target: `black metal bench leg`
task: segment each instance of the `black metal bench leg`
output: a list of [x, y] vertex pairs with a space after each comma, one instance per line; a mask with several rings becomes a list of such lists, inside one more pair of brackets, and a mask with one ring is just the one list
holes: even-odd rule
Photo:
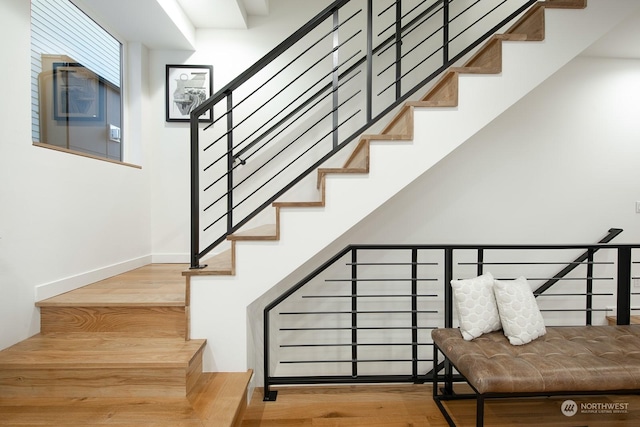
[[485, 397], [478, 393], [477, 398], [476, 419], [476, 427], [483, 427], [484, 417], [484, 398]]

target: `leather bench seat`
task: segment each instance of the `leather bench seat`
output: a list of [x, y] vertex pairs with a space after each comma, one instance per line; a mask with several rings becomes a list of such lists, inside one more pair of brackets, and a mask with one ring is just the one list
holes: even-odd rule
[[501, 331], [485, 334], [471, 341], [465, 341], [456, 327], [432, 330], [433, 341], [456, 368], [479, 393], [525, 393], [636, 390], [640, 389], [640, 325], [616, 326], [546, 327], [547, 334], [530, 343], [519, 346], [512, 346]]

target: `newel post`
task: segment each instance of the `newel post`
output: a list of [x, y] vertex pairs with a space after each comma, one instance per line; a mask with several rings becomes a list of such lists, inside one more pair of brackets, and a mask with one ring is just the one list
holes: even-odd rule
[[617, 289], [617, 325], [630, 325], [630, 315], [631, 305], [630, 301], [631, 297], [631, 248], [627, 246], [618, 248], [617, 275], [618, 284]]

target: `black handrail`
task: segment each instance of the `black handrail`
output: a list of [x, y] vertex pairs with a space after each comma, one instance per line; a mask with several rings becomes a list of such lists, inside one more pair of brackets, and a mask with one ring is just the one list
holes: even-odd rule
[[[402, 0], [391, 0], [387, 8], [376, 15], [373, 0], [337, 0], [194, 110], [191, 116], [191, 268], [199, 268], [199, 259], [240, 228], [360, 135], [452, 65], [463, 58], [496, 32], [533, 5], [537, 0], [517, 0], [517, 5], [507, 1], [493, 2], [488, 10], [481, 9], [489, 3], [478, 0], [464, 5], [454, 0], [423, 0], [408, 11], [402, 10]], [[302, 85], [302, 76], [329, 59], [332, 64], [326, 72], [314, 71], [321, 79]], [[285, 91], [296, 88], [299, 82], [303, 89], [276, 108], [268, 104]], [[201, 194], [207, 194], [205, 227], [200, 226], [204, 210], [201, 205]], [[203, 114], [211, 114], [212, 123], [201, 129], [199, 120]], [[346, 12], [348, 17], [341, 21], [340, 13], [360, 4], [367, 4], [363, 9]], [[206, 142], [200, 138], [206, 131], [216, 134]], [[265, 100], [253, 101], [258, 92], [265, 92]], [[323, 108], [329, 110], [317, 120], [312, 118]], [[388, 78], [385, 70], [395, 69], [395, 76]], [[384, 93], [393, 86], [395, 93], [389, 97]], [[320, 59], [311, 58], [321, 46]], [[293, 74], [292, 78], [284, 79], [284, 70]], [[394, 10], [397, 16], [388, 19], [388, 12]], [[373, 34], [376, 26], [384, 27], [378, 34]], [[303, 145], [307, 148], [301, 155], [297, 152]], [[324, 148], [325, 140], [331, 140], [331, 146]], [[349, 22], [353, 19], [363, 19], [367, 22]], [[365, 38], [360, 46], [350, 46]], [[364, 81], [361, 89], [352, 87]], [[201, 237], [207, 247], [201, 249]], [[307, 37], [315, 38], [306, 45]], [[442, 59], [434, 59], [439, 51]], [[276, 64], [281, 60], [285, 62], [284, 66]], [[435, 44], [435, 36], [442, 38]], [[385, 36], [388, 30], [395, 32]], [[316, 37], [315, 30], [322, 32]], [[293, 160], [282, 160], [286, 156]]]
[[[591, 259], [593, 257], [593, 253], [589, 251], [586, 251], [554, 276], [554, 277], [546, 282], [535, 290], [534, 293], [536, 296], [545, 292], [555, 284], [565, 277], [587, 259]], [[611, 228], [608, 232], [608, 234], [598, 242], [603, 244], [611, 242], [616, 237], [623, 232], [623, 229], [617, 228]]]
[[[548, 305], [548, 301], [539, 303], [543, 313], [561, 312], [566, 321], [566, 313], [586, 312], [585, 324], [590, 325], [592, 313], [608, 311], [606, 299], [616, 297], [617, 324], [629, 324], [631, 310], [640, 310], [631, 306], [631, 281], [636, 278], [632, 273], [632, 264], [640, 264], [640, 244], [598, 244], [582, 245], [374, 245], [349, 245], [264, 307], [263, 315], [264, 349], [264, 400], [275, 400], [277, 393], [269, 388], [274, 385], [343, 383], [400, 382], [420, 383], [430, 379], [431, 371], [420, 369], [430, 361], [419, 348], [431, 345], [426, 336], [420, 336], [418, 332], [440, 327], [453, 327], [453, 297], [449, 283], [454, 278], [468, 277], [476, 272], [475, 265], [481, 265], [485, 253], [490, 253], [495, 260], [490, 265], [512, 278], [521, 275], [521, 269], [533, 267], [545, 272], [549, 265], [566, 264], [574, 271], [577, 264], [583, 266], [580, 277], [565, 278], [569, 291], [548, 295], [566, 298], [584, 298], [584, 307]], [[278, 363], [286, 365], [305, 365], [322, 363], [342, 365], [351, 364], [350, 374], [272, 375], [271, 357], [272, 345], [272, 317], [278, 307], [292, 297], [298, 298], [289, 303], [292, 309], [281, 308], [277, 316], [295, 317], [295, 324], [289, 327], [276, 325], [276, 329], [287, 334], [313, 332], [310, 338], [323, 331], [351, 333], [350, 340], [344, 335], [334, 341], [293, 342], [280, 340], [280, 348], [288, 350], [298, 348], [351, 348], [350, 360], [338, 356], [279, 359]], [[360, 366], [382, 361], [399, 364], [412, 364], [404, 373], [374, 374], [370, 372], [360, 373]], [[391, 332], [395, 330], [411, 331], [411, 338], [405, 341], [376, 342], [358, 335], [377, 330]], [[406, 350], [403, 356], [363, 357], [368, 354], [357, 350], [369, 347], [410, 347], [411, 354]], [[384, 297], [389, 301], [401, 300], [408, 301], [403, 308], [369, 308], [358, 305]], [[300, 305], [305, 298], [345, 301], [339, 307], [329, 303], [328, 308], [318, 307], [316, 303], [308, 308]], [[562, 261], [568, 252], [587, 251], [589, 261]], [[381, 315], [377, 318], [381, 323], [359, 323], [358, 315]], [[391, 286], [384, 291], [372, 292], [368, 286], [377, 286], [386, 282]], [[389, 275], [391, 267], [397, 267], [410, 275], [403, 278], [393, 270], [394, 275]], [[577, 280], [586, 283], [585, 292], [576, 292], [574, 287]], [[395, 315], [405, 315], [403, 324], [392, 323], [390, 319]], [[607, 250], [613, 255], [604, 254], [598, 262], [594, 262], [594, 253]], [[594, 291], [593, 280], [612, 289]], [[535, 261], [535, 254], [545, 253], [545, 262]], [[313, 322], [305, 324], [300, 316], [311, 316]], [[621, 229], [612, 229], [609, 238], [620, 233]], [[386, 277], [370, 275], [371, 271], [382, 272]], [[528, 276], [530, 282], [547, 279]], [[332, 319], [343, 319], [343, 323], [331, 323]], [[599, 268], [599, 277], [594, 277], [594, 268]], [[436, 302], [435, 306], [425, 305], [429, 300]], [[548, 257], [551, 252], [556, 254], [551, 262]], [[420, 320], [417, 315], [433, 316]], [[412, 283], [410, 288], [403, 287], [406, 282]], [[401, 289], [396, 293], [389, 293], [394, 289]], [[344, 287], [335, 288], [342, 282]], [[351, 314], [350, 322], [345, 316]], [[599, 298], [596, 305], [593, 297]], [[351, 292], [347, 289], [351, 281]], [[350, 298], [350, 309], [346, 304]]]

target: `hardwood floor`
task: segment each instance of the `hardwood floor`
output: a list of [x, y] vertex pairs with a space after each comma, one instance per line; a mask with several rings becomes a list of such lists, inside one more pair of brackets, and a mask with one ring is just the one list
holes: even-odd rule
[[[364, 385], [360, 386], [325, 386], [280, 388], [276, 402], [262, 402], [262, 389], [255, 390], [243, 420], [241, 427], [278, 427], [301, 426], [340, 427], [443, 427], [448, 425], [433, 401], [431, 385]], [[583, 403], [628, 403], [628, 414], [598, 413], [578, 413], [571, 418], [561, 414], [560, 405], [568, 398], [560, 397], [488, 401], [485, 410], [485, 425], [490, 427], [541, 426], [576, 427], [580, 426], [601, 427], [640, 426], [640, 396], [596, 396], [571, 398], [579, 405]], [[460, 427], [475, 425], [475, 401], [458, 401], [449, 404], [455, 420]]]
[[246, 373], [215, 373], [203, 374], [194, 391], [185, 397], [148, 396], [140, 397], [79, 397], [73, 398], [52, 396], [46, 397], [0, 397], [0, 426], [5, 427], [45, 426], [62, 427], [71, 426], [75, 427], [104, 426], [131, 427], [237, 427], [245, 406], [242, 398], [245, 394], [248, 381], [251, 375], [250, 371]]

